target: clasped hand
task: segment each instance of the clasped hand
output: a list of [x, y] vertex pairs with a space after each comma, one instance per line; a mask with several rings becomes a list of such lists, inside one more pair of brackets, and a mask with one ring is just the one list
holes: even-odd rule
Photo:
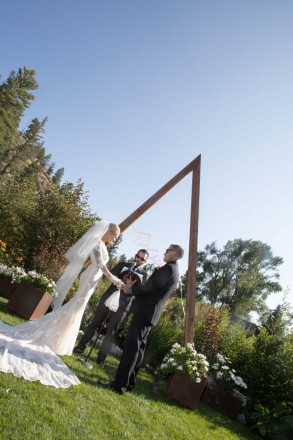
[[121, 290], [123, 290], [125, 294], [132, 294], [131, 287], [132, 289], [132, 287], [136, 282], [136, 280], [134, 280], [130, 277], [128, 277], [123, 285]]
[[132, 292], [132, 285], [128, 284], [124, 284], [122, 288], [122, 290], [123, 290], [125, 294], [131, 294]]

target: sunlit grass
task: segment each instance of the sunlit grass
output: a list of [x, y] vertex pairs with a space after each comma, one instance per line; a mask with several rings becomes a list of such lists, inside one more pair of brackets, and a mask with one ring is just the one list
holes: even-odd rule
[[[71, 370], [79, 377], [82, 383], [78, 386], [73, 386], [66, 390], [43, 386], [38, 382], [32, 383], [15, 377], [11, 374], [0, 373], [0, 396], [1, 400], [0, 411], [0, 435], [3, 440], [15, 440], [19, 439], [32, 440], [59, 440], [147, 439], [155, 439], [229, 440], [244, 439], [251, 440], [260, 439], [246, 427], [224, 416], [201, 403], [195, 412], [185, 409], [168, 400], [164, 394], [164, 383], [159, 383], [159, 392], [153, 385], [153, 377], [145, 371], [140, 372], [136, 389], [133, 393], [120, 396], [97, 385], [98, 380], [107, 381], [113, 377], [119, 361], [110, 355], [107, 359], [105, 371], [95, 365], [91, 371], [77, 361], [77, 355], [61, 357]], [[6, 300], [0, 298], [0, 319], [9, 324], [15, 325], [24, 321], [20, 318], [12, 315], [6, 307]], [[94, 364], [94, 353], [92, 363]]]

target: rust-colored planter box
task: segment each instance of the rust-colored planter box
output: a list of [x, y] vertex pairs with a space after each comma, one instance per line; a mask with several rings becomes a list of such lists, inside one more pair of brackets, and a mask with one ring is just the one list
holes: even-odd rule
[[203, 394], [201, 398], [202, 402], [203, 402], [211, 406], [217, 410], [236, 420], [242, 409], [242, 401], [228, 392], [222, 390], [214, 385], [208, 385], [205, 389]]
[[22, 281], [17, 287], [13, 295], [8, 302], [7, 307], [21, 316], [29, 320], [35, 320], [41, 318], [45, 314], [53, 300], [53, 298], [50, 294], [46, 293], [39, 289], [24, 281]]
[[3, 275], [0, 275], [0, 296], [10, 299], [13, 295], [13, 294], [16, 289], [18, 285], [19, 284], [13, 283], [11, 282], [11, 278], [7, 277]]
[[188, 374], [184, 373], [184, 374], [175, 373], [169, 378], [166, 389], [166, 394], [169, 398], [182, 406], [192, 410], [196, 409], [207, 382], [207, 378], [203, 376], [200, 383], [193, 383], [191, 382]]

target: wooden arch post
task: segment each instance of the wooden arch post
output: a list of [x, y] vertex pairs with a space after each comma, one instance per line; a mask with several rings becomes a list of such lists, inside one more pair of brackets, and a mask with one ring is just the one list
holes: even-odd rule
[[188, 278], [186, 304], [185, 339], [184, 338], [185, 345], [189, 342], [193, 342], [194, 329], [195, 303], [196, 274], [197, 258], [198, 230], [199, 204], [200, 182], [200, 172], [201, 156], [199, 155], [160, 189], [130, 215], [126, 219], [121, 222], [119, 226], [122, 233], [157, 202], [187, 175], [192, 171], [192, 184], [191, 207], [190, 231], [189, 248], [188, 273]]

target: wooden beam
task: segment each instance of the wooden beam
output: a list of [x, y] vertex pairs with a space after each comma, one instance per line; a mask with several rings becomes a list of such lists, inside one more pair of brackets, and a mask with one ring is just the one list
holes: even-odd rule
[[193, 170], [197, 169], [200, 162], [200, 155], [191, 162], [175, 176], [138, 208], [135, 211], [119, 224], [120, 229], [122, 233], [130, 226], [140, 217], [156, 203], [168, 192], [184, 178], [188, 174]]
[[192, 172], [193, 176], [192, 181], [191, 210], [190, 227], [189, 254], [188, 269], [188, 278], [186, 304], [185, 338], [185, 345], [189, 342], [193, 343], [194, 331], [195, 303], [196, 275], [197, 257], [198, 233], [199, 201], [200, 183], [200, 172], [201, 156], [199, 155], [175, 176], [123, 221], [119, 225], [122, 234], [125, 230], [130, 226], [149, 209], [156, 203], [188, 174]]
[[200, 186], [200, 157], [197, 162], [196, 167], [193, 171], [192, 186], [191, 208], [190, 231], [189, 250], [188, 273], [186, 304], [185, 338], [184, 340], [185, 346], [188, 342], [193, 343], [194, 333], [195, 302], [196, 280], [197, 255], [198, 237], [199, 200]]

